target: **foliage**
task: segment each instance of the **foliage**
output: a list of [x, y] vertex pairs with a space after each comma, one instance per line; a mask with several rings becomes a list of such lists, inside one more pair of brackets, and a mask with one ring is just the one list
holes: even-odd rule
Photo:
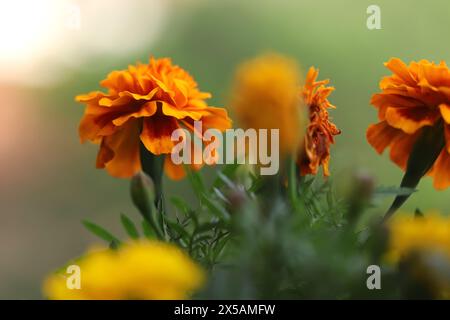
[[[141, 186], [132, 190], [132, 197], [143, 218], [139, 228], [125, 213], [120, 218], [124, 229], [131, 239], [143, 237], [175, 243], [209, 271], [209, 282], [205, 289], [198, 294], [198, 298], [269, 299], [327, 298], [331, 299], [429, 297], [425, 290], [418, 290], [414, 281], [383, 261], [383, 254], [386, 250], [387, 234], [378, 221], [361, 226], [359, 222], [363, 213], [373, 206], [376, 197], [406, 195], [415, 191], [407, 188], [382, 187], [374, 189], [371, 177], [355, 176], [352, 182], [353, 188], [348, 196], [337, 196], [331, 180], [314, 177], [299, 178], [295, 167], [290, 163], [280, 176], [266, 177], [256, 176], [244, 167], [236, 165], [223, 166], [212, 183], [208, 186], [201, 174], [186, 168], [191, 186], [196, 196], [196, 203], [188, 203], [180, 197], [171, 197], [170, 202], [175, 210], [167, 212], [164, 198], [154, 199], [152, 186], [135, 180], [149, 179], [144, 174], [136, 176], [131, 184]], [[383, 290], [368, 290], [366, 283], [368, 276], [367, 267], [374, 264], [383, 268]], [[107, 231], [86, 221], [85, 226], [92, 232], [112, 245], [120, 245], [120, 240]], [[144, 194], [147, 204], [142, 206]], [[148, 206], [152, 214], [146, 212]]]

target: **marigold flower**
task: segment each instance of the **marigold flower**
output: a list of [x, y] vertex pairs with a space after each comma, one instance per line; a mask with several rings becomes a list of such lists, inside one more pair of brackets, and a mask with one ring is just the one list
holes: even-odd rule
[[[141, 169], [140, 158], [140, 143], [142, 142], [146, 149], [154, 155], [170, 154], [174, 144], [171, 140], [171, 134], [176, 128], [184, 127], [193, 132], [192, 123], [196, 120], [202, 120], [204, 129], [213, 128], [223, 131], [231, 126], [231, 121], [228, 117], [225, 109], [208, 106], [204, 99], [211, 98], [211, 94], [199, 91], [197, 84], [187, 72], [178, 66], [172, 64], [169, 58], [157, 59], [151, 57], [148, 64], [131, 65], [125, 70], [111, 72], [100, 84], [108, 89], [107, 93], [97, 91], [77, 96], [75, 100], [86, 104], [86, 109], [79, 128], [79, 134], [82, 142], [87, 140], [101, 144], [97, 159], [97, 168], [105, 168], [112, 176], [121, 177], [131, 177]], [[169, 177], [176, 179], [181, 178], [184, 174], [183, 168], [172, 163], [170, 157], [165, 157], [165, 170]]]
[[43, 288], [45, 296], [51, 299], [64, 300], [78, 299], [83, 300], [100, 299], [111, 300], [134, 299], [154, 299], [158, 300], [169, 299], [183, 299], [188, 298], [192, 291], [199, 289], [204, 281], [203, 271], [184, 253], [178, 248], [171, 244], [154, 241], [140, 241], [123, 245], [116, 251], [107, 249], [91, 251], [79, 261], [73, 262], [81, 269], [81, 289], [71, 289], [67, 288], [65, 269], [51, 275], [45, 280]]
[[450, 186], [450, 71], [444, 61], [439, 64], [425, 60], [411, 62], [408, 66], [398, 58], [393, 58], [384, 64], [394, 75], [383, 78], [380, 84], [381, 92], [373, 95], [371, 102], [378, 110], [379, 123], [369, 126], [367, 133], [367, 140], [380, 155], [386, 148], [390, 148], [390, 159], [401, 168], [405, 170], [411, 150], [421, 133], [424, 127], [445, 127], [441, 135], [445, 135], [446, 145], [427, 174], [434, 178], [434, 188], [439, 189], [444, 189]]
[[309, 115], [309, 123], [307, 127], [304, 144], [300, 150], [297, 162], [300, 168], [300, 174], [303, 176], [309, 174], [317, 174], [319, 167], [322, 166], [324, 175], [329, 177], [329, 170], [330, 148], [331, 144], [334, 144], [334, 136], [342, 133], [330, 120], [328, 112], [329, 108], [336, 108], [328, 101], [328, 97], [334, 89], [333, 87], [327, 87], [329, 80], [316, 81], [318, 76], [319, 70], [311, 67], [308, 72], [301, 94], [308, 109]]
[[[431, 213], [419, 218], [415, 218], [405, 215], [398, 215], [391, 220], [388, 225], [389, 231], [389, 242], [388, 251], [386, 255], [386, 260], [391, 263], [396, 263], [412, 254], [418, 254], [423, 257], [423, 255], [440, 255], [448, 264], [447, 268], [450, 268], [450, 218], [436, 213]], [[433, 272], [429, 270], [431, 266], [422, 265], [417, 270], [418, 276], [427, 280], [440, 297], [446, 296], [448, 299], [450, 296], [450, 277], [445, 278], [438, 277], [438, 272]]]
[[300, 106], [301, 101], [298, 96], [298, 89], [300, 85], [300, 77], [297, 64], [292, 60], [276, 54], [268, 54], [254, 59], [242, 64], [237, 70], [232, 103], [236, 115], [241, 125], [246, 128], [263, 129], [279, 129], [279, 150], [282, 157], [288, 154], [296, 154], [302, 135], [300, 128], [301, 121]]

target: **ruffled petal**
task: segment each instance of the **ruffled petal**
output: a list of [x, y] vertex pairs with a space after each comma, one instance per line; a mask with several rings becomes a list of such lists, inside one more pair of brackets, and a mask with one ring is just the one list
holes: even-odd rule
[[186, 174], [184, 169], [184, 165], [182, 164], [178, 165], [173, 163], [171, 159], [170, 155], [169, 155], [165, 157], [164, 168], [166, 175], [170, 178], [174, 180], [180, 180], [184, 178]]
[[156, 113], [157, 109], [157, 102], [153, 101], [150, 101], [142, 105], [138, 111], [126, 114], [118, 117], [112, 121], [114, 125], [119, 126], [123, 125], [126, 122], [130, 119], [133, 118], [149, 117], [154, 115]]
[[409, 107], [401, 108], [393, 108], [391, 107], [386, 109], [386, 120], [389, 124], [395, 128], [401, 129], [406, 133], [411, 134], [415, 132], [424, 126], [428, 125], [432, 125], [436, 122], [439, 117], [439, 113], [429, 109], [425, 107], [419, 108], [407, 108]]
[[409, 71], [408, 66], [401, 60], [397, 58], [391, 58], [386, 64], [385, 62], [385, 66], [407, 84], [410, 86], [414, 86], [416, 83], [415, 79], [414, 79]]
[[203, 126], [206, 128], [212, 128], [217, 129], [223, 132], [224, 131], [231, 128], [232, 126], [232, 121], [229, 117], [227, 111], [223, 108], [212, 107], [208, 107], [207, 112], [208, 114], [202, 117]]
[[175, 107], [170, 104], [163, 102], [161, 102], [162, 106], [162, 113], [167, 116], [173, 117], [177, 119], [182, 119], [187, 117], [191, 118], [195, 120], [200, 120], [205, 113], [204, 109], [192, 108], [193, 109], [183, 108], [179, 108]]
[[376, 124], [370, 125], [366, 132], [366, 136], [368, 141], [372, 146], [379, 154], [383, 153], [386, 148], [391, 145], [392, 142], [398, 137], [405, 134], [400, 130], [392, 127], [385, 121]]
[[429, 175], [433, 176], [434, 182], [433, 180], [433, 185], [436, 189], [441, 190], [448, 188], [450, 185], [450, 154], [444, 149], [439, 156], [434, 165]]
[[139, 127], [136, 120], [131, 120], [125, 124], [114, 134], [103, 138], [102, 144], [102, 148], [100, 149], [97, 161], [97, 167], [105, 167], [108, 172], [114, 177], [127, 178], [132, 176], [138, 172], [141, 168], [140, 164], [139, 149]]
[[413, 147], [420, 133], [418, 132], [412, 135], [401, 134], [396, 137], [392, 142], [390, 148], [390, 159], [401, 168], [404, 170], [406, 169], [407, 163]]
[[165, 154], [171, 153], [174, 143], [171, 139], [172, 132], [180, 127], [179, 126], [176, 119], [172, 117], [168, 117], [159, 115], [157, 115], [144, 119], [142, 132], [140, 136], [141, 141], [150, 152], [156, 155]]

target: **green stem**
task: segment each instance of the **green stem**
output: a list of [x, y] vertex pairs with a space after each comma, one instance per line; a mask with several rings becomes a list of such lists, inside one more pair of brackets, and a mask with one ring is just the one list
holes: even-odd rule
[[297, 212], [299, 208], [298, 201], [298, 189], [297, 168], [295, 160], [295, 159], [291, 157], [288, 161], [288, 192], [291, 203], [295, 211]]
[[148, 151], [141, 141], [140, 146], [140, 159], [141, 163], [142, 171], [149, 175], [153, 181], [155, 188], [155, 203], [158, 207], [158, 204], [161, 200], [163, 192], [162, 178], [164, 162], [165, 155], [155, 155]]

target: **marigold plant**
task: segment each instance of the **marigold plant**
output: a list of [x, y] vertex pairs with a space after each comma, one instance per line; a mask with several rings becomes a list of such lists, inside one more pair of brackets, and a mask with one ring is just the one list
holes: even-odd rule
[[436, 64], [427, 60], [414, 61], [407, 65], [398, 58], [393, 58], [384, 65], [394, 73], [382, 79], [380, 83], [381, 92], [373, 95], [371, 102], [378, 110], [379, 122], [368, 127], [367, 133], [368, 141], [380, 155], [386, 148], [390, 148], [390, 159], [401, 168], [405, 170], [410, 155], [424, 128], [432, 128], [435, 133], [432, 143], [438, 148], [437, 157], [427, 173], [433, 177], [435, 189], [444, 189], [450, 186], [450, 71], [445, 63]]
[[189, 297], [193, 291], [200, 288], [204, 280], [203, 272], [188, 256], [175, 246], [167, 243], [154, 241], [140, 241], [125, 244], [115, 251], [109, 249], [89, 251], [81, 260], [73, 263], [79, 266], [81, 271], [80, 278], [81, 289], [69, 288], [66, 283], [68, 279], [60, 273], [49, 275], [44, 284], [44, 295], [51, 299], [106, 299], [110, 300], [125, 299], [184, 299]]
[[331, 144], [334, 144], [334, 136], [342, 133], [330, 120], [328, 109], [336, 107], [328, 101], [328, 96], [334, 91], [334, 87], [326, 87], [330, 80], [317, 81], [319, 70], [311, 67], [308, 72], [304, 86], [301, 93], [308, 110], [309, 116], [309, 121], [306, 132], [305, 139], [303, 146], [300, 150], [297, 162], [300, 168], [301, 175], [312, 174], [317, 174], [319, 167], [322, 166], [324, 175], [329, 176], [329, 170], [330, 150]]
[[[100, 84], [107, 89], [106, 93], [96, 91], [75, 97], [77, 101], [86, 104], [86, 110], [79, 127], [79, 132], [82, 143], [87, 140], [100, 144], [96, 166], [100, 168], [105, 168], [112, 176], [121, 177], [131, 177], [141, 169], [140, 156], [141, 149], [140, 144], [144, 144], [146, 150], [154, 155], [170, 154], [175, 142], [171, 141], [171, 133], [178, 128], [183, 127], [193, 131], [193, 121], [202, 120], [204, 129], [213, 128], [223, 131], [232, 125], [225, 109], [209, 106], [204, 100], [212, 96], [208, 93], [200, 91], [196, 82], [185, 70], [173, 64], [169, 58], [156, 59], [151, 57], [148, 64], [131, 65], [125, 70], [111, 72]], [[169, 177], [176, 179], [184, 176], [183, 167], [173, 164], [170, 157], [165, 157], [165, 171]]]
[[295, 154], [300, 143], [302, 135], [301, 129], [301, 119], [300, 100], [298, 94], [301, 79], [297, 65], [293, 60], [277, 54], [267, 54], [244, 63], [238, 68], [232, 99], [232, 106], [241, 125], [246, 128], [263, 129], [280, 129], [279, 147], [280, 155]]
[[437, 296], [442, 297], [450, 298], [450, 276], [442, 276], [439, 271], [439, 264], [435, 262], [429, 263], [435, 254], [440, 257], [445, 264], [450, 268], [450, 218], [436, 213], [431, 213], [419, 218], [413, 218], [407, 215], [398, 215], [388, 223], [389, 232], [389, 243], [386, 258], [390, 263], [397, 263], [414, 255], [419, 257], [420, 261], [416, 262], [413, 270], [417, 277], [427, 282]]

